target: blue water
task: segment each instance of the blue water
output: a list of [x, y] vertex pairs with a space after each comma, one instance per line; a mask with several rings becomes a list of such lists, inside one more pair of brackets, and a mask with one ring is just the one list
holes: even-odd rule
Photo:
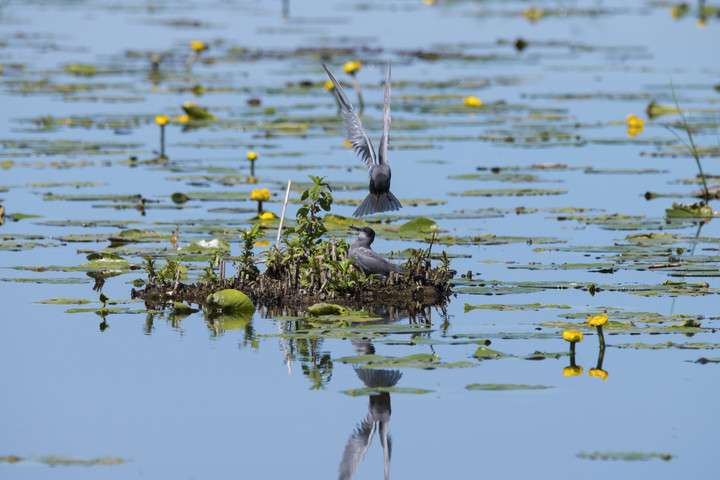
[[[641, 155], [658, 151], [650, 139], [674, 140], [665, 127], [678, 117], [645, 118], [646, 94], [660, 104], [671, 105], [670, 80], [692, 122], [717, 117], [717, 18], [699, 28], [692, 13], [674, 21], [668, 7], [646, 2], [535, 2], [537, 8], [571, 11], [529, 22], [521, 13], [532, 5], [524, 2], [347, 2], [292, 2], [288, 19], [281, 17], [281, 2], [5, 2], [0, 13], [0, 140], [66, 140], [132, 144], [140, 160], [153, 158], [158, 147], [157, 114], [180, 115], [182, 102], [196, 101], [229, 123], [183, 133], [175, 124], [167, 127], [167, 151], [177, 171], [152, 166], [129, 167], [125, 151], [64, 155], [0, 148], [0, 159], [16, 163], [0, 173], [0, 202], [7, 212], [43, 215], [0, 226], [0, 238], [17, 234], [43, 235], [49, 247], [0, 252], [0, 278], [82, 278], [80, 285], [0, 282], [5, 313], [0, 321], [0, 360], [4, 366], [0, 413], [0, 454], [28, 459], [18, 464], [0, 463], [0, 478], [330, 478], [338, 475], [348, 440], [368, 412], [369, 397], [341, 393], [364, 386], [351, 366], [337, 359], [358, 354], [349, 340], [325, 339], [314, 345], [315, 360], [332, 359], [332, 374], [318, 390], [304, 372], [314, 359], [294, 350], [298, 344], [274, 336], [292, 325], [257, 313], [248, 329], [214, 334], [199, 312], [173, 326], [166, 315], [111, 314], [105, 331], [94, 313], [64, 313], [69, 306], [34, 303], [52, 298], [98, 298], [84, 272], [36, 272], [12, 269], [16, 266], [80, 265], [88, 252], [106, 249], [107, 242], [66, 243], [57, 238], [72, 234], [118, 232], [118, 227], [50, 227], [43, 222], [83, 219], [133, 221], [128, 227], [169, 232], [179, 223], [181, 244], [204, 237], [188, 230], [193, 219], [209, 219], [248, 226], [251, 215], [213, 212], [214, 207], [254, 208], [249, 201], [191, 201], [184, 210], [97, 208], [107, 201], [46, 201], [42, 194], [138, 194], [167, 206], [172, 192], [248, 192], [268, 187], [275, 196], [265, 207], [279, 215], [286, 181], [305, 182], [308, 174], [327, 175], [338, 198], [361, 199], [362, 191], [342, 191], [342, 184], [366, 181], [360, 161], [342, 146], [344, 134], [339, 116], [334, 131], [324, 131], [316, 119], [337, 114], [334, 100], [317, 86], [293, 95], [281, 93], [287, 82], [325, 81], [318, 55], [281, 55], [301, 48], [368, 47], [357, 54], [324, 59], [338, 75], [344, 61], [359, 58], [369, 136], [377, 139], [385, 63], [393, 61], [393, 145], [431, 144], [431, 148], [392, 149], [393, 191], [400, 199], [430, 198], [448, 201], [440, 206], [404, 207], [400, 215], [432, 217], [450, 235], [552, 237], [565, 243], [433, 247], [468, 256], [453, 260], [453, 268], [491, 281], [567, 281], [631, 285], [683, 280], [661, 271], [620, 271], [612, 275], [576, 270], [509, 269], [512, 265], [603, 262], [605, 254], [553, 250], [553, 246], [610, 246], [638, 231], [609, 230], [575, 221], [558, 221], [551, 208], [574, 207], [590, 209], [586, 214], [617, 213], [662, 218], [673, 199], [644, 200], [644, 192], [680, 193], [698, 188], [676, 183], [697, 174], [693, 159]], [[438, 310], [431, 311], [429, 341], [409, 345], [406, 332], [372, 341], [377, 354], [395, 356], [435, 352], [443, 362], [476, 361], [477, 367], [433, 370], [403, 369], [397, 387], [432, 390], [425, 394], [392, 393], [390, 474], [396, 478], [536, 477], [541, 478], [715, 478], [713, 455], [717, 440], [717, 364], [693, 364], [699, 357], [718, 358], [717, 349], [620, 349], [616, 344], [705, 342], [717, 345], [717, 332], [708, 329], [697, 335], [608, 335], [603, 367], [609, 374], [607, 382], [586, 375], [598, 360], [597, 339], [590, 333], [576, 349], [582, 376], [563, 377], [569, 358], [473, 360], [478, 344], [448, 344], [453, 335], [471, 334], [493, 339], [490, 348], [512, 355], [568, 351], [558, 331], [538, 324], [566, 320], [560, 315], [607, 310], [701, 317], [703, 327], [717, 327], [717, 296], [648, 297], [607, 291], [594, 295], [575, 289], [499, 296], [460, 294], [451, 300], [446, 319]], [[520, 135], [528, 124], [555, 125], [586, 140], [627, 140], [625, 118], [631, 113], [647, 120], [637, 143], [589, 144], [577, 147], [519, 147], [479, 139], [500, 130]], [[531, 170], [543, 181], [529, 184], [447, 179], [448, 175], [479, 173], [477, 167], [528, 167], [545, 162], [600, 169], [657, 169], [659, 174], [587, 174], [582, 170]], [[246, 150], [259, 150], [258, 185], [198, 185], [171, 176], [214, 174], [212, 167], [233, 168], [247, 175]], [[139, 119], [130, 129], [63, 127], [41, 133], [29, 120], [45, 116]], [[107, 85], [102, 89], [65, 96], [57, 93], [18, 94], [15, 82], [43, 80]], [[197, 96], [170, 88], [192, 85], [183, 71], [191, 39], [212, 46], [193, 70], [194, 79], [207, 87], [236, 89]], [[521, 187], [567, 190], [566, 195], [467, 197], [450, 195], [464, 190]], [[378, 431], [354, 478], [383, 478], [383, 454]], [[478, 95], [486, 105], [504, 101], [520, 110], [432, 112], [431, 107], [459, 105], [466, 95]], [[309, 123], [307, 136], [292, 134], [268, 138], [254, 124], [285, 119]], [[570, 305], [570, 310], [464, 311], [464, 304], [537, 304]], [[122, 466], [46, 466], [43, 456], [68, 456], [75, 459], [122, 458]], [[145, 275], [135, 272], [108, 279], [102, 291], [113, 300], [130, 298], [131, 281]], [[520, 206], [542, 210], [531, 214], [448, 219], [443, 216], [465, 210], [514, 209]], [[633, 461], [582, 459], [578, 453], [663, 453], [674, 458]], [[150, 52], [172, 53], [160, 66], [171, 78], [155, 87], [147, 79]], [[716, 220], [703, 226], [697, 253], [714, 255], [720, 233]], [[73, 61], [113, 72], [84, 78], [56, 72]], [[472, 383], [544, 385], [546, 390], [469, 391]], [[423, 60], [409, 53], [419, 50], [498, 58]], [[379, 253], [426, 245], [378, 238], [373, 246]], [[85, 188], [28, 186], [48, 182], [95, 181], [106, 185]], [[564, 94], [632, 94], [638, 98], [557, 99]], [[227, 62], [224, 54], [235, 45], [260, 55]], [[530, 118], [527, 107], [563, 115], [557, 122]], [[697, 144], [718, 146], [714, 130], [697, 129]], [[499, 333], [549, 333], [550, 338], [501, 339]], [[52, 161], [93, 162], [88, 166], [53, 168]], [[694, 237], [697, 224], [666, 231]], [[716, 276], [683, 279], [720, 287]], [[511, 45], [519, 36], [531, 44], [520, 54]], [[332, 213], [350, 216], [355, 205], [337, 205]], [[715, 158], [704, 158], [705, 172], [718, 174]], [[606, 9], [596, 16], [572, 14], [573, 9]], [[467, 88], [466, 80], [489, 81], [486, 88]], [[199, 21], [200, 27], [171, 26], [177, 20]], [[260, 109], [246, 105], [253, 96], [263, 100]], [[421, 82], [455, 82], [441, 89]], [[404, 122], [420, 122], [420, 128], [403, 128]], [[294, 165], [314, 165], [314, 170], [295, 170]], [[108, 101], [136, 96], [137, 102]]]

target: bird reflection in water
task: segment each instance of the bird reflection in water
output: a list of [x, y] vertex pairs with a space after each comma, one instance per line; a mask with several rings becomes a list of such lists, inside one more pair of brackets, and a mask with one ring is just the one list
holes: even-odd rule
[[[391, 450], [391, 440], [388, 429], [391, 412], [390, 394], [386, 392], [378, 392], [370, 395], [369, 400], [368, 412], [350, 437], [344, 451], [340, 468], [339, 478], [343, 480], [354, 478], [371, 444], [376, 431], [379, 435], [381, 445], [383, 449], [385, 479], [389, 479], [389, 474]], [[396, 385], [402, 376], [401, 372], [397, 370], [371, 369], [355, 368], [356, 374], [367, 388], [391, 387]], [[368, 355], [376, 353], [374, 347], [369, 340], [359, 339], [351, 339], [353, 346], [359, 355]]]

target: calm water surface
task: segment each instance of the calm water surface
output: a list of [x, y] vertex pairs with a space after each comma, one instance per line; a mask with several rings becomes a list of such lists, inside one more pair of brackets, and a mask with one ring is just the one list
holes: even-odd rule
[[[678, 125], [676, 114], [649, 119], [644, 112], [650, 101], [672, 105], [671, 81], [694, 129], [696, 143], [716, 150], [702, 160], [706, 173], [718, 175], [716, 131], [710, 126], [718, 114], [718, 18], [698, 19], [698, 5], [674, 19], [670, 5], [653, 2], [419, 2], [291, 2], [285, 19], [281, 2], [115, 2], [4, 1], [0, 6], [0, 163], [0, 202], [9, 214], [39, 215], [0, 225], [0, 290], [5, 312], [0, 321], [0, 359], [4, 366], [0, 413], [0, 457], [15, 455], [25, 461], [0, 463], [1, 478], [383, 478], [385, 466], [382, 433], [388, 428], [391, 446], [390, 473], [394, 478], [716, 478], [718, 366], [695, 361], [718, 358], [718, 222], [667, 222], [665, 211], [674, 200], [690, 204], [697, 168], [665, 126]], [[467, 238], [495, 235], [504, 241], [434, 247], [456, 255], [452, 267], [499, 286], [496, 291], [458, 289], [445, 316], [437, 309], [420, 318], [387, 318], [397, 332], [364, 341], [328, 338], [311, 343], [277, 336], [295, 324], [258, 313], [246, 328], [214, 332], [200, 312], [173, 323], [168, 313], [146, 314], [141, 303], [122, 303], [128, 312], [109, 315], [104, 331], [95, 312], [69, 313], [71, 306], [37, 303], [57, 298], [98, 300], [91, 280], [77, 268], [91, 251], [115, 251], [139, 266], [138, 248], [172, 254], [170, 242], [134, 245], [128, 250], [111, 250], [104, 235], [132, 229], [170, 234], [179, 225], [181, 245], [222, 235], [238, 254], [237, 228], [252, 225], [251, 189], [270, 188], [274, 198], [265, 207], [279, 215], [286, 181], [306, 182], [308, 174], [328, 176], [338, 199], [352, 199], [355, 204], [334, 206], [333, 213], [350, 217], [367, 181], [359, 160], [343, 145], [344, 129], [319, 62], [327, 62], [356, 99], [341, 64], [362, 60], [363, 119], [372, 138], [379, 136], [385, 63], [393, 61], [392, 146], [393, 192], [408, 205], [389, 221], [398, 226], [419, 215], [431, 218], [449, 235]], [[569, 320], [583, 328], [585, 315], [605, 310], [622, 326], [607, 330], [603, 367], [608, 380], [589, 376], [601, 353], [593, 330], [576, 349], [580, 376], [564, 376], [569, 357], [526, 360], [533, 352], [567, 353], [561, 332]], [[338, 360], [372, 350], [381, 355], [436, 354], [442, 363], [471, 362], [472, 368], [362, 370]], [[202, 129], [167, 125], [168, 165], [141, 162], [158, 156], [157, 114], [179, 115], [188, 100], [209, 108], [220, 120]], [[647, 284], [656, 293], [666, 281], [703, 283], [702, 295], [640, 295], [621, 290]], [[562, 281], [609, 286], [593, 296], [586, 290], [550, 288], [507, 294], [501, 289], [521, 281], [556, 286]], [[102, 291], [113, 300], [129, 299], [132, 281], [144, 276], [141, 270], [108, 278]], [[628, 234], [673, 234], [665, 248], [613, 252], [612, 248], [633, 243]], [[396, 381], [396, 387], [428, 392], [354, 397], [344, 392], [365, 387], [363, 382]], [[259, 151], [258, 184], [221, 185], [222, 175], [248, 175], [247, 150]], [[86, 461], [107, 457], [125, 461], [114, 466], [47, 466], [50, 456]], [[144, 215], [103, 196], [136, 194], [150, 200]], [[426, 243], [378, 238], [374, 246], [380, 252], [427, 247]], [[514, 358], [479, 361], [468, 336]], [[594, 454], [672, 455], [672, 459], [608, 460], [585, 458]], [[192, 39], [209, 43], [189, 75], [184, 71]], [[474, 391], [471, 384], [541, 385], [537, 390]], [[175, 207], [170, 197], [174, 192], [215, 197]], [[632, 113], [646, 120], [643, 132], [629, 137], [625, 118]], [[465, 310], [465, 305], [535, 305], [547, 308]], [[702, 325], [691, 334], [664, 329], [689, 319]], [[660, 268], [679, 257], [708, 270]], [[67, 64], [95, 65], [95, 76], [72, 75]], [[159, 79], [150, 75], [150, 54], [162, 54]], [[629, 227], [610, 222], [613, 214], [637, 217]], [[461, 104], [471, 94], [486, 104], [476, 111]], [[511, 181], [486, 169], [533, 176]], [[645, 201], [645, 191], [682, 195]], [[619, 348], [633, 343], [666, 345], [670, 348]], [[655, 249], [660, 253], [645, 261], [636, 255]], [[208, 90], [198, 97], [189, 90], [196, 83]], [[521, 52], [513, 46], [518, 37], [529, 43]], [[418, 197], [435, 203], [409, 206]], [[630, 324], [656, 332], [631, 331]], [[483, 195], [457, 195], [483, 189]]]

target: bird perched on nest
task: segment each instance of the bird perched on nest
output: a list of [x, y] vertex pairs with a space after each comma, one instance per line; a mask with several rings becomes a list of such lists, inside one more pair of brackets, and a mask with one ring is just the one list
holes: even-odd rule
[[389, 63], [388, 65], [385, 82], [383, 116], [383, 130], [377, 155], [359, 117], [339, 83], [327, 67], [323, 64], [324, 68], [335, 87], [335, 91], [340, 102], [341, 110], [349, 140], [369, 170], [369, 193], [352, 215], [356, 217], [382, 212], [399, 210], [402, 206], [398, 199], [390, 191], [391, 171], [388, 162], [388, 149], [390, 120], [390, 94], [391, 84], [390, 77], [391, 71]]
[[375, 237], [375, 233], [373, 229], [369, 227], [356, 227], [351, 225], [350, 227], [359, 233], [349, 246], [348, 256], [354, 260], [355, 264], [363, 270], [366, 275], [376, 274], [387, 277], [391, 271], [403, 274], [407, 273], [407, 269], [383, 258], [370, 247]]

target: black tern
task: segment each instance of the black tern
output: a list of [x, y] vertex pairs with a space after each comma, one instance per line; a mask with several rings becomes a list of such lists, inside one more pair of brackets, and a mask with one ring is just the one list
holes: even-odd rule
[[375, 233], [373, 229], [368, 227], [361, 227], [349, 226], [359, 233], [349, 246], [348, 256], [354, 260], [355, 264], [363, 270], [366, 275], [376, 274], [387, 277], [391, 271], [399, 273], [407, 273], [407, 269], [383, 258], [370, 247], [375, 237]]
[[396, 197], [390, 191], [391, 172], [388, 162], [388, 153], [389, 131], [391, 121], [390, 114], [391, 69], [389, 63], [387, 70], [385, 82], [383, 116], [383, 130], [379, 150], [377, 155], [357, 113], [339, 83], [327, 67], [323, 64], [324, 68], [335, 87], [335, 91], [340, 102], [342, 114], [350, 142], [369, 170], [369, 193], [352, 215], [356, 217], [382, 212], [399, 210], [402, 206]]

